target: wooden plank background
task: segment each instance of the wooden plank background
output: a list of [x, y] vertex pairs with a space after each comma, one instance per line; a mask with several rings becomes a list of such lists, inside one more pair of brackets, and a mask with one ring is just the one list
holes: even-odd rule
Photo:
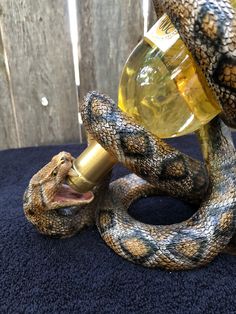
[[[78, 101], [77, 88], [75, 83], [71, 41], [70, 37], [68, 9], [66, 0], [20, 0], [2, 0], [0, 11], [0, 91], [1, 95], [0, 104], [0, 149], [50, 144], [75, 142], [79, 143], [85, 139], [81, 137], [81, 129], [78, 120]], [[109, 95], [116, 101], [119, 78], [122, 68], [130, 52], [142, 37], [144, 26], [142, 0], [76, 0], [78, 17], [80, 81], [79, 94], [80, 101], [89, 90], [98, 90]], [[150, 13], [148, 19], [148, 24], [153, 23], [154, 15]]]
[[1, 94], [0, 103], [0, 148], [13, 147], [19, 147], [19, 140], [18, 136], [17, 123], [15, 115], [14, 107], [12, 105], [10, 89], [9, 74], [7, 68], [5, 52], [3, 45], [2, 36], [2, 31], [0, 27], [0, 96]]
[[98, 90], [111, 96], [116, 102], [117, 98], [117, 89], [122, 68], [127, 58], [132, 50], [140, 40], [143, 34], [143, 22], [142, 1], [124, 0], [125, 1], [115, 0], [92, 0], [82, 1], [78, 0], [78, 26], [80, 42], [80, 63], [80, 100], [86, 94], [88, 90]]

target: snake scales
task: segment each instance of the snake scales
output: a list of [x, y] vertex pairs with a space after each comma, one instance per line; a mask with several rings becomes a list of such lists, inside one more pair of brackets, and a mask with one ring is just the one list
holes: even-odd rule
[[[135, 174], [119, 179], [109, 185], [109, 178], [105, 178], [101, 186], [83, 195], [70, 191], [63, 183], [72, 165], [72, 158], [69, 153], [62, 152], [56, 156], [31, 179], [24, 196], [24, 209], [26, 216], [37, 228], [42, 233], [61, 237], [70, 236], [86, 226], [96, 222], [102, 238], [117, 253], [128, 260], [150, 267], [159, 267], [173, 270], [194, 268], [207, 264], [228, 245], [236, 230], [235, 151], [228, 129], [224, 123], [232, 126], [236, 125], [235, 95], [236, 47], [235, 29], [236, 24], [233, 10], [227, 1], [183, 0], [179, 2], [168, 0], [160, 3], [171, 18], [207, 78], [223, 109], [222, 118], [224, 122], [218, 117], [200, 130], [199, 135], [207, 169], [199, 162], [179, 152], [148, 132], [122, 113], [109, 97], [93, 92], [88, 94], [82, 108], [83, 121], [88, 132], [107, 150]], [[191, 218], [184, 222], [167, 226], [156, 226], [144, 224], [133, 219], [128, 213], [128, 206], [138, 197], [159, 193], [166, 194], [197, 203], [204, 197], [199, 209]], [[156, 8], [159, 1], [153, 1]]]

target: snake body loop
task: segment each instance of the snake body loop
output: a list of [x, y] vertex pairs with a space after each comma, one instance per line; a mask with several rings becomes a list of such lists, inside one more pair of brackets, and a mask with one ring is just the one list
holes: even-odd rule
[[[106, 196], [100, 205], [100, 209], [97, 214], [97, 224], [102, 237], [108, 245], [120, 255], [128, 260], [151, 267], [162, 267], [168, 269], [188, 269], [201, 266], [212, 260], [229, 242], [235, 231], [235, 207], [236, 203], [235, 178], [235, 151], [227, 128], [220, 119], [218, 117], [208, 125], [204, 127], [200, 134], [203, 147], [207, 147], [206, 160], [210, 176], [210, 189], [207, 197], [196, 214], [185, 222], [168, 226], [153, 226], [144, 224], [133, 219], [127, 212], [131, 199], [124, 199], [123, 195], [132, 195], [131, 201], [144, 193], [152, 193], [153, 189], [141, 179], [120, 181], [111, 186], [110, 194]], [[164, 191], [172, 196], [183, 197], [182, 193], [186, 192], [190, 181], [196, 192], [199, 170], [204, 171], [200, 164], [172, 148], [146, 131], [143, 127], [138, 125], [120, 111], [112, 100], [105, 96], [94, 92], [89, 94], [82, 108], [82, 116], [87, 130], [100, 144], [130, 169], [150, 183], [160, 191]], [[191, 190], [188, 190], [187, 196], [191, 195]], [[200, 193], [201, 183], [198, 187]]]

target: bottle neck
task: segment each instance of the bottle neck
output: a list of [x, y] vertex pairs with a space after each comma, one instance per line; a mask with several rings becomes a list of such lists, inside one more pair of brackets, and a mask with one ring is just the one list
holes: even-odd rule
[[92, 190], [95, 186], [99, 184], [105, 176], [112, 168], [117, 161], [114, 157], [107, 152], [99, 143], [93, 140], [80, 156], [74, 160], [73, 165], [72, 171], [68, 174], [67, 182], [72, 188], [81, 193], [87, 192]]
[[145, 41], [152, 47], [158, 47], [162, 52], [166, 52], [180, 37], [177, 31], [174, 26], [171, 22], [169, 18], [165, 13], [151, 28], [144, 36], [144, 41]]

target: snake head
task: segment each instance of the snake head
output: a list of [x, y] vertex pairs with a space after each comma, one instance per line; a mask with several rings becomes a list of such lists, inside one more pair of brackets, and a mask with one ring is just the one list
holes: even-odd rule
[[53, 183], [54, 189], [64, 181], [67, 174], [71, 168], [72, 166], [73, 158], [70, 153], [65, 152], [63, 151], [53, 157], [49, 163], [47, 164], [34, 175], [30, 181], [32, 185], [32, 186], [43, 185]]
[[47, 164], [34, 175], [30, 181], [27, 191], [28, 196], [30, 196], [31, 202], [34, 208], [49, 209], [54, 209], [67, 207], [72, 206], [77, 206], [90, 203], [93, 200], [94, 196], [92, 192], [88, 192], [82, 194], [75, 191], [66, 184], [66, 178], [68, 174], [72, 167], [72, 163], [74, 159], [70, 153], [63, 151], [53, 157], [49, 163]]

